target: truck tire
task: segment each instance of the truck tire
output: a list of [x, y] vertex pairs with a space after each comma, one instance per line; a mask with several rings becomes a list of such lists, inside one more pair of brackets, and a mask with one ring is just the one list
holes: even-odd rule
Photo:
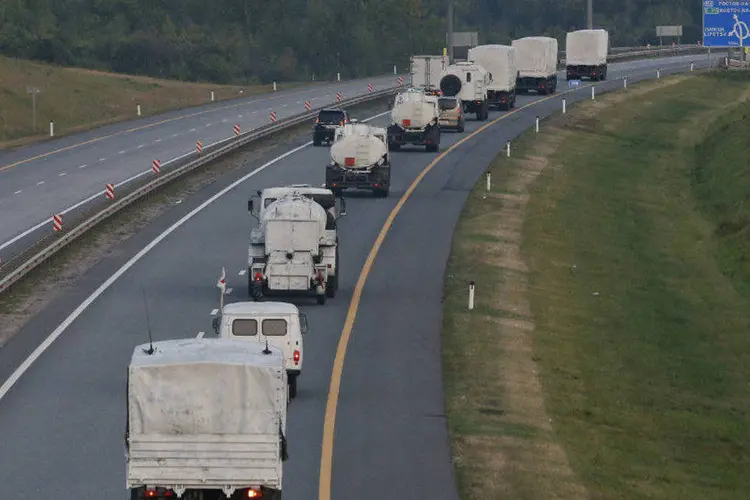
[[292, 375], [288, 377], [289, 389], [289, 394], [292, 399], [296, 398], [297, 392], [297, 375]]
[[316, 294], [316, 300], [319, 305], [324, 305], [326, 301], [326, 294], [325, 292], [322, 294]]

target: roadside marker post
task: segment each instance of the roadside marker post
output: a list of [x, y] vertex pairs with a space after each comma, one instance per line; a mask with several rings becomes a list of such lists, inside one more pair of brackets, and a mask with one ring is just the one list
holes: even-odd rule
[[594, 100], [595, 100], [595, 86], [592, 86], [591, 89], [591, 99]]
[[54, 121], [50, 121], [49, 124], [49, 133], [50, 137], [54, 137]]
[[235, 136], [239, 136], [240, 134], [240, 126], [239, 124], [235, 124], [233, 127], [234, 134]]
[[196, 150], [198, 154], [202, 154], [203, 150], [203, 146], [202, 141], [198, 140], [197, 142], [196, 140]]
[[159, 174], [160, 172], [160, 160], [156, 159], [152, 161], [152, 170], [155, 174]]
[[341, 102], [343, 99], [343, 93], [342, 91], [338, 91], [336, 95], [337, 102]]
[[312, 105], [311, 101], [305, 101], [304, 103], [305, 109], [306, 111], [310, 111], [312, 107]]
[[486, 175], [486, 189], [488, 192], [491, 191], [491, 172], [487, 172]]
[[475, 282], [470, 280], [469, 285], [469, 294], [468, 307], [469, 311], [474, 309], [475, 295]]
[[368, 85], [368, 92], [371, 93], [373, 92], [373, 85], [374, 84], [370, 83]]
[[566, 114], [566, 98], [563, 98], [562, 101], [562, 113], [565, 114]]
[[277, 116], [275, 111], [270, 111], [269, 116], [270, 120], [272, 123], [276, 123], [277, 119]]
[[141, 105], [139, 104], [137, 104], [137, 116], [141, 117]]
[[506, 144], [507, 157], [510, 158], [511, 156], [511, 141], [507, 141]]
[[627, 85], [628, 79], [626, 75], [623, 79], [623, 88], [626, 89], [627, 89]]
[[535, 132], [538, 133], [539, 133], [540, 127], [540, 121], [539, 116], [536, 116], [535, 125]]
[[60, 214], [54, 214], [53, 217], [53, 228], [54, 232], [58, 232], [62, 231], [62, 215]]
[[109, 182], [106, 186], [105, 194], [106, 198], [110, 199], [110, 200], [114, 199], [114, 184], [109, 184]]

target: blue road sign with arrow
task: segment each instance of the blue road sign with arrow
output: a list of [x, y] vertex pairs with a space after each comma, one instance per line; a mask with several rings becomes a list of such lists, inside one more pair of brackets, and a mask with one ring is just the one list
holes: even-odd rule
[[750, 21], [750, 0], [703, 0], [703, 45], [709, 47], [737, 47], [750, 45], [750, 30], [747, 25]]
[[581, 80], [569, 80], [568, 82], [568, 86], [571, 88], [577, 88], [581, 86]]

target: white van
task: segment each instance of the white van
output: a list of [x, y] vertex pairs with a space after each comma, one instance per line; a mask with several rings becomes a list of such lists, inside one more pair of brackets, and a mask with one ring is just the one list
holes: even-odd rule
[[305, 313], [301, 313], [295, 305], [289, 303], [268, 301], [270, 302], [239, 302], [225, 305], [219, 316], [214, 318], [213, 327], [219, 337], [229, 339], [253, 341], [273, 346], [281, 350], [284, 355], [289, 387], [290, 397], [296, 397], [297, 378], [301, 373], [304, 357], [303, 336], [307, 331], [307, 317]]

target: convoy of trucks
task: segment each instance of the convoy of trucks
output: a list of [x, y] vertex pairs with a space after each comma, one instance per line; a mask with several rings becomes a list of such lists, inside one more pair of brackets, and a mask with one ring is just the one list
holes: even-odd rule
[[[304, 358], [304, 337], [308, 329], [307, 316], [291, 303], [260, 301], [263, 296], [277, 293], [314, 294], [319, 304], [335, 296], [339, 283], [338, 220], [347, 214], [342, 191], [349, 188], [368, 189], [381, 196], [387, 196], [391, 185], [391, 152], [406, 144], [425, 145], [427, 152], [440, 150], [440, 99], [455, 99], [452, 109], [446, 102], [443, 120], [463, 132], [463, 111], [475, 113], [478, 121], [488, 120], [488, 105], [512, 109], [518, 93], [532, 90], [542, 94], [554, 93], [557, 85], [557, 39], [547, 37], [527, 37], [512, 41], [512, 45], [487, 45], [470, 48], [467, 61], [449, 65], [447, 57], [419, 55], [411, 58], [412, 87], [397, 94], [391, 113], [391, 124], [387, 129], [358, 123], [339, 108], [321, 111], [313, 132], [316, 147], [332, 140], [324, 187], [302, 184], [269, 188], [257, 191], [259, 204], [249, 198], [248, 209], [260, 223], [250, 231], [247, 268], [248, 292], [253, 301], [222, 305], [213, 321], [216, 339], [197, 338], [155, 342], [135, 347], [128, 369], [126, 399], [126, 485], [133, 500], [152, 498], [185, 498], [191, 500], [245, 499], [281, 500], [283, 463], [287, 459], [286, 434], [287, 407], [295, 396]], [[566, 74], [568, 79], [587, 77], [597, 81], [607, 78], [608, 33], [604, 30], [580, 30], [566, 34]]]

